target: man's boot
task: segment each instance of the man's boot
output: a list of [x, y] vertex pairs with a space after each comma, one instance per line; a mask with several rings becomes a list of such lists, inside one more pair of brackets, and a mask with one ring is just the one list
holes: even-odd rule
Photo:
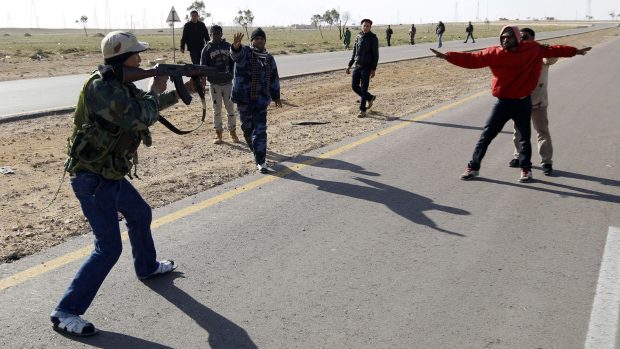
[[236, 131], [235, 129], [231, 129], [229, 130], [230, 136], [231, 138], [234, 143], [240, 143], [240, 141], [236, 133]]
[[220, 144], [224, 141], [222, 141], [222, 137], [223, 131], [221, 130], [216, 130], [216, 132], [215, 136], [213, 140], [213, 144]]

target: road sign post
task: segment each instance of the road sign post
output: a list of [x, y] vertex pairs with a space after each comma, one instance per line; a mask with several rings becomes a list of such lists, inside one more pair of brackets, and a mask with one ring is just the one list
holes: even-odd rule
[[172, 28], [173, 48], [173, 63], [176, 63], [176, 55], [175, 57], [176, 48], [174, 28], [174, 24], [175, 22], [179, 22], [181, 21], [174, 7], [175, 6], [173, 6], [166, 20]]

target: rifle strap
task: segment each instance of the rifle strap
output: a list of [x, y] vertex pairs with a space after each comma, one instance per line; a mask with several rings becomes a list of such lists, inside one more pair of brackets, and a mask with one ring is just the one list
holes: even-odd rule
[[204, 123], [206, 115], [206, 101], [205, 92], [200, 85], [199, 79], [193, 79], [194, 86], [200, 97], [202, 104], [202, 113], [201, 122], [198, 126], [193, 129], [189, 130], [180, 130], [169, 121], [162, 116], [160, 114], [157, 120], [161, 123], [167, 128], [174, 133], [179, 135], [183, 135], [188, 134], [200, 128]]

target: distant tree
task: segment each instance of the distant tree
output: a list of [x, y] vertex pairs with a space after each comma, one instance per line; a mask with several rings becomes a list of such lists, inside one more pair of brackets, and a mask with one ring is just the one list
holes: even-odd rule
[[86, 26], [88, 21], [88, 17], [84, 15], [82, 15], [79, 20], [76, 20], [75, 23], [81, 23], [85, 32], [85, 35], [88, 36]]
[[589, 21], [593, 19], [593, 16], [591, 15], [587, 15], [585, 16], [586, 20], [590, 20]]
[[322, 16], [323, 22], [330, 26], [330, 30], [331, 28], [331, 27], [334, 23], [334, 19], [332, 15], [332, 12], [328, 10]]
[[323, 37], [321, 27], [324, 20], [323, 16], [319, 14], [316, 14], [311, 17], [311, 22], [315, 27], [319, 29], [321, 36], [322, 39]]
[[233, 20], [233, 21], [241, 26], [245, 29], [246, 33], [246, 34], [249, 38], [248, 26], [252, 25], [254, 19], [254, 15], [250, 9], [245, 9], [247, 10], [239, 10], [237, 14], [238, 14]]
[[[201, 21], [204, 21], [206, 18], [211, 17], [211, 13], [206, 12], [206, 7], [204, 3], [204, 1], [195, 1], [186, 9], [187, 11], [196, 10], [198, 13], [199, 17]], [[190, 18], [188, 14], [186, 14], [185, 18], [187, 22], [188, 20], [189, 22]]]
[[615, 11], [610, 11], [609, 14], [610, 15], [612, 20], [614, 20], [614, 19], [616, 16]]
[[338, 27], [339, 31], [339, 36], [341, 40], [343, 39], [344, 31], [348, 21], [350, 20], [350, 16], [349, 12], [346, 11], [342, 13], [342, 15], [335, 10], [335, 9], [331, 10], [336, 12], [331, 15], [335, 18], [335, 22]]

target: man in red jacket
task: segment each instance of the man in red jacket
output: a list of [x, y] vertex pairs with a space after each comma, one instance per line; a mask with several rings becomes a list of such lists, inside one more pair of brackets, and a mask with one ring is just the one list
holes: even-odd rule
[[519, 29], [515, 26], [505, 26], [500, 33], [500, 40], [501, 46], [490, 47], [481, 51], [472, 53], [464, 52], [451, 52], [443, 53], [430, 49], [436, 56], [458, 66], [473, 69], [489, 67], [493, 75], [492, 86], [492, 95], [497, 97], [497, 101], [485, 125], [479, 140], [475, 147], [472, 159], [468, 164], [465, 172], [461, 175], [461, 179], [468, 180], [478, 176], [482, 160], [490, 143], [499, 133], [508, 120], [512, 119], [516, 128], [521, 133], [519, 156], [521, 171], [520, 182], [527, 182], [532, 179], [531, 168], [531, 145], [530, 140], [531, 128], [530, 124], [531, 106], [530, 95], [536, 86], [542, 69], [542, 59], [552, 57], [571, 57], [577, 55], [585, 55], [592, 47], [578, 49], [574, 47], [558, 45], [554, 46], [542, 45], [534, 41], [530, 42], [522, 42]]

